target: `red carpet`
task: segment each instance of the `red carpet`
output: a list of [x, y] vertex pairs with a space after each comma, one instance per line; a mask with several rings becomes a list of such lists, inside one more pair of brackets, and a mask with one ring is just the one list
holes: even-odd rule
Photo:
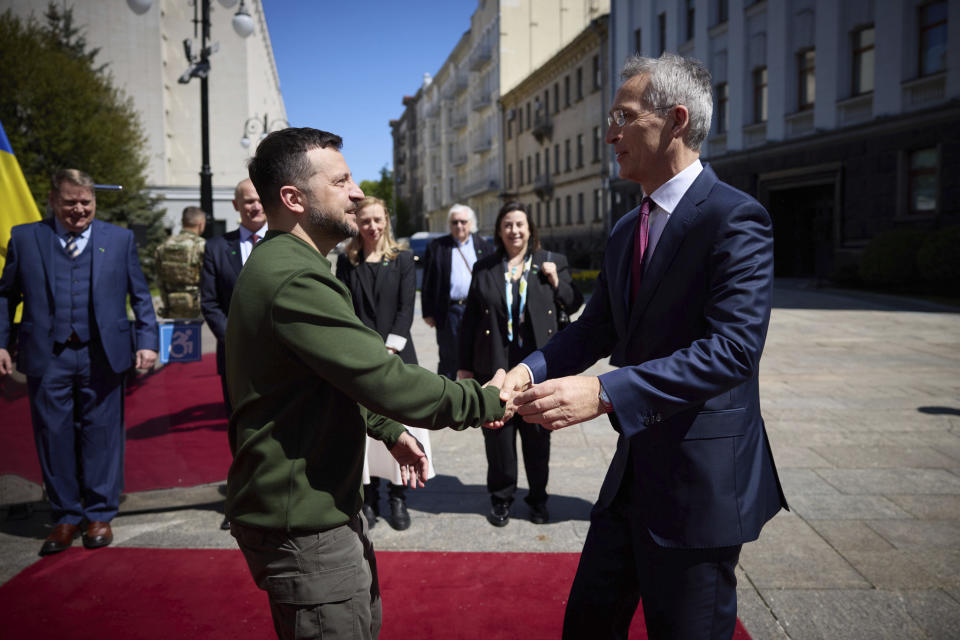
[[[200, 638], [207, 640], [274, 637], [265, 594], [255, 588], [239, 551], [110, 548], [92, 552], [75, 547], [65, 552], [39, 561], [0, 587], [0, 617], [3, 637], [39, 639], [67, 637], [73, 640]], [[559, 639], [565, 601], [576, 567], [579, 554], [387, 552], [377, 554], [384, 611], [381, 639], [406, 638]], [[647, 638], [639, 612], [631, 628], [630, 638]], [[750, 636], [738, 621], [734, 639], [749, 640]]]
[[[131, 492], [202, 484], [224, 480], [231, 460], [226, 433], [227, 428], [219, 377], [216, 372], [215, 355], [209, 354], [197, 363], [167, 365], [154, 374], [137, 378], [127, 389], [125, 400], [127, 435], [125, 467], [125, 491]], [[8, 381], [3, 388], [3, 427], [0, 431], [0, 474], [12, 473], [40, 485], [41, 476], [35, 448], [25, 387], [15, 388]]]

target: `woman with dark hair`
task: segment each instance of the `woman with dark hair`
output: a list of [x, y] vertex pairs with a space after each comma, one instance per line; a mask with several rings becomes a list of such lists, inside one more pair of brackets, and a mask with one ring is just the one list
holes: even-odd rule
[[[378, 332], [384, 340], [387, 350], [398, 355], [407, 364], [418, 364], [410, 333], [414, 310], [416, 286], [415, 267], [411, 252], [402, 250], [392, 236], [389, 216], [384, 201], [368, 196], [359, 203], [357, 210], [358, 235], [348, 242], [345, 253], [338, 257], [336, 275], [350, 290], [357, 316], [368, 327]], [[405, 530], [411, 525], [405, 502], [405, 487], [401, 479], [399, 466], [381, 442], [368, 437], [364, 474], [364, 503], [362, 510], [371, 528], [379, 515], [379, 488], [381, 477], [388, 480], [390, 515], [389, 522], [394, 529]], [[420, 441], [431, 463], [429, 474], [434, 475], [428, 430], [408, 427], [409, 431]]]
[[[532, 352], [542, 347], [558, 330], [558, 316], [560, 309], [571, 315], [582, 305], [583, 298], [572, 282], [566, 256], [541, 250], [536, 227], [523, 203], [509, 202], [501, 208], [495, 223], [495, 253], [475, 263], [460, 336], [460, 368], [457, 379], [472, 377], [488, 381], [499, 368], [510, 369]], [[495, 526], [506, 526], [517, 485], [516, 435], [519, 430], [526, 474], [530, 488], [525, 500], [529, 504], [531, 521], [540, 525], [550, 520], [546, 506], [550, 440], [550, 432], [539, 425], [525, 423], [518, 414], [498, 430], [483, 429], [488, 466], [487, 485], [492, 504], [488, 520]]]

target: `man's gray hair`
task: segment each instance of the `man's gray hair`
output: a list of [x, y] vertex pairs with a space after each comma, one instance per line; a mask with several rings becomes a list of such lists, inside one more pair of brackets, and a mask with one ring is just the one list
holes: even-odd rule
[[454, 213], [465, 213], [469, 218], [471, 232], [477, 232], [477, 219], [474, 210], [469, 206], [457, 203], [452, 206], [451, 207], [448, 213], [448, 224]]
[[624, 81], [638, 75], [646, 75], [650, 81], [641, 99], [645, 107], [652, 109], [683, 104], [689, 112], [690, 125], [683, 141], [688, 148], [698, 152], [709, 132], [713, 107], [711, 74], [701, 62], [692, 58], [685, 58], [672, 53], [664, 53], [658, 58], [650, 58], [633, 55], [628, 58], [624, 64], [621, 77]]

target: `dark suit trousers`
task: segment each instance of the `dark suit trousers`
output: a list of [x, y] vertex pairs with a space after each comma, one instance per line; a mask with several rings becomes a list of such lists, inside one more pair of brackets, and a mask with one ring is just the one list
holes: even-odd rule
[[447, 377], [452, 380], [456, 380], [456, 374], [459, 367], [459, 337], [465, 306], [466, 305], [450, 304], [447, 309], [445, 321], [442, 327], [437, 327], [436, 332], [439, 354], [438, 373]]
[[518, 476], [518, 467], [516, 439], [519, 430], [525, 470], [530, 489], [525, 501], [532, 505], [545, 503], [547, 499], [546, 487], [548, 482], [550, 447], [550, 431], [538, 425], [525, 422], [519, 416], [515, 416], [500, 429], [482, 429], [488, 466], [487, 479], [487, 487], [493, 502], [501, 502], [512, 503], [517, 488]]
[[84, 346], [55, 346], [53, 357], [43, 376], [28, 376], [28, 389], [36, 446], [54, 523], [80, 524], [83, 520], [109, 522], [117, 515], [120, 493], [123, 487], [124, 457], [123, 376], [113, 372], [99, 344], [94, 341]]
[[595, 508], [565, 612], [563, 638], [627, 638], [628, 628], [638, 605], [642, 601], [648, 637], [652, 639], [730, 639], [735, 629], [737, 605], [735, 569], [742, 546], [700, 549], [683, 549], [662, 547], [653, 540], [632, 501], [630, 488], [633, 483], [633, 475], [628, 467], [620, 492], [608, 508]]

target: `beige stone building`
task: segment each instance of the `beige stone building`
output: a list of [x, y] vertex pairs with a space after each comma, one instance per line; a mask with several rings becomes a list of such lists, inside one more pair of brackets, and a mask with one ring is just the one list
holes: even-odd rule
[[527, 205], [537, 226], [543, 248], [565, 253], [572, 263], [582, 267], [598, 266], [608, 229], [606, 154], [604, 116], [608, 110], [609, 80], [607, 57], [608, 16], [601, 16], [593, 21], [571, 42], [502, 97], [505, 197], [521, 201]]
[[[200, 90], [198, 78], [181, 85], [177, 80], [189, 66], [184, 51], [184, 39], [194, 39], [194, 6], [182, 0], [154, 0], [147, 11], [139, 16], [123, 1], [75, 0], [70, 3], [76, 25], [82, 28], [90, 47], [100, 48], [97, 63], [106, 63], [116, 85], [134, 100], [146, 135], [148, 160], [147, 185], [153, 193], [164, 197], [167, 211], [166, 225], [177, 233], [182, 209], [190, 204], [198, 206], [201, 162]], [[211, 41], [218, 43], [218, 50], [210, 57], [209, 90], [210, 161], [213, 185], [214, 217], [225, 222], [226, 231], [237, 227], [237, 216], [231, 205], [234, 187], [246, 174], [246, 160], [254, 149], [266, 116], [268, 129], [286, 124], [286, 113], [261, 0], [244, 0], [244, 6], [254, 22], [254, 32], [245, 39], [236, 34], [231, 25], [237, 6], [225, 10], [218, 2], [211, 2]], [[34, 0], [4, 0], [3, 7], [22, 17], [32, 15], [41, 22], [47, 3]], [[251, 142], [249, 149], [240, 144], [245, 134]], [[109, 182], [110, 176], [93, 176], [98, 180]], [[198, 36], [193, 45], [194, 53], [200, 49]]]
[[416, 96], [417, 163], [423, 199], [421, 215], [424, 229], [445, 232], [447, 210], [456, 202], [468, 204], [476, 211], [481, 232], [489, 234], [504, 195], [503, 140], [503, 112], [499, 105], [501, 93], [510, 90], [574, 39], [592, 20], [609, 12], [609, 0], [478, 0], [478, 7], [471, 17], [470, 26], [436, 73], [425, 79]]

